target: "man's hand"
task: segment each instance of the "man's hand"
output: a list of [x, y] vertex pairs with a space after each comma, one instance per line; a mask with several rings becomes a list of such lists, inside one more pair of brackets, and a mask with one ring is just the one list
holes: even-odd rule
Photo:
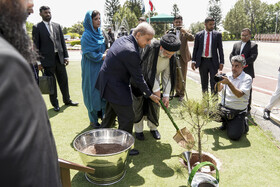
[[152, 101], [158, 104], [160, 104], [159, 101], [160, 99], [161, 98], [153, 94], [152, 93], [149, 97]]
[[227, 86], [230, 82], [226, 76], [222, 76], [223, 80], [218, 83], [227, 84]]
[[66, 67], [69, 63], [69, 60], [68, 59], [64, 59], [64, 63]]
[[42, 65], [40, 65], [42, 64], [38, 65], [38, 69], [39, 71], [43, 69]]
[[195, 72], [196, 66], [195, 68], [195, 63], [193, 63], [192, 62], [191, 67]]
[[219, 66], [219, 71], [222, 71], [224, 66], [224, 65], [220, 63]]
[[168, 108], [169, 104], [169, 97], [163, 97], [162, 100], [166, 108]]

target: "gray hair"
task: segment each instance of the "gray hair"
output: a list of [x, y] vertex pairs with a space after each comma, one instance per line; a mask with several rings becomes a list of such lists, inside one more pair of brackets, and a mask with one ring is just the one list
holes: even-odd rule
[[153, 28], [150, 24], [146, 22], [143, 22], [139, 24], [133, 31], [132, 35], [135, 36], [136, 36], [139, 31], [142, 35], [147, 35], [145, 34], [151, 35], [155, 35], [155, 32]]
[[245, 28], [241, 30], [243, 31], [242, 32], [246, 31], [250, 34], [248, 35], [251, 35], [251, 30], [249, 28]]
[[246, 61], [244, 57], [241, 55], [235, 55], [237, 56], [233, 56], [231, 59], [231, 63], [236, 62], [241, 63], [244, 67], [246, 65]]

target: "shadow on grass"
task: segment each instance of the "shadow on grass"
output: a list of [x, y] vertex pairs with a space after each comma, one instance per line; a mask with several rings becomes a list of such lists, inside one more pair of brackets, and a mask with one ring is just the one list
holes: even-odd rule
[[69, 107], [70, 106], [64, 105], [60, 107], [60, 111], [58, 112], [54, 111], [54, 109], [53, 108], [49, 109], [48, 110], [48, 114], [49, 118], [51, 118], [59, 114], [60, 113], [62, 113], [65, 109]]
[[[161, 141], [156, 141], [152, 136], [149, 131], [144, 131], [145, 137], [145, 141], [140, 141], [136, 140], [134, 145], [135, 149], [139, 150], [140, 154], [136, 156], [129, 156], [128, 161], [129, 165], [125, 177], [120, 181], [112, 186], [119, 186], [124, 187], [145, 185], [145, 178], [152, 174], [147, 174], [149, 169], [145, 170], [146, 167], [153, 167], [152, 173], [161, 178], [166, 178], [170, 177], [174, 175], [174, 169], [170, 168], [163, 160], [169, 160], [171, 157], [172, 149], [170, 144], [164, 143], [159, 142]], [[72, 178], [72, 186], [95, 186], [86, 180], [83, 172], [79, 172]], [[91, 127], [83, 130], [83, 132], [91, 130]], [[72, 148], [74, 146], [71, 144]]]
[[[205, 134], [212, 135], [214, 140], [213, 145], [215, 146], [211, 149], [214, 151], [226, 149], [234, 149], [239, 148], [250, 147], [251, 145], [250, 141], [247, 139], [246, 135], [244, 135], [239, 139], [241, 140], [236, 141], [230, 140], [227, 135], [226, 130], [224, 131], [222, 131], [217, 128], [207, 128], [209, 129], [205, 129], [204, 132]], [[226, 139], [230, 141], [230, 144], [228, 145], [224, 145], [224, 143], [219, 139]]]

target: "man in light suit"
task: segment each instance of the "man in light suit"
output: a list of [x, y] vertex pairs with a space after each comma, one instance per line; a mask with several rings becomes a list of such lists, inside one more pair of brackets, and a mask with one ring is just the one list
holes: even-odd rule
[[[41, 56], [40, 60], [41, 64], [44, 69], [46, 75], [54, 77], [54, 81], [57, 79], [59, 86], [63, 96], [63, 101], [66, 105], [73, 106], [77, 106], [79, 103], [72, 102], [70, 98], [68, 84], [68, 79], [66, 70], [65, 66], [69, 63], [68, 57], [68, 53], [66, 47], [63, 34], [60, 25], [51, 21], [51, 12], [49, 6], [42, 6], [40, 9], [40, 16], [42, 17], [43, 21], [33, 26], [32, 34], [35, 45], [39, 51], [40, 56]], [[54, 83], [55, 87], [55, 91], [54, 94], [50, 94], [50, 101], [54, 108], [54, 110], [58, 112], [60, 109], [57, 97], [57, 92], [56, 83]]]
[[[173, 24], [174, 28], [170, 30], [169, 29], [169, 33], [174, 33], [179, 38], [181, 42], [181, 46], [179, 51], [175, 53], [179, 56], [179, 58], [181, 70], [183, 77], [183, 81], [179, 73], [177, 73], [176, 82], [176, 92], [175, 97], [179, 97], [179, 101], [181, 101], [184, 99], [186, 84], [186, 77], [187, 73], [188, 63], [191, 59], [191, 56], [188, 44], [188, 41], [194, 41], [194, 36], [185, 28], [183, 28], [183, 20], [182, 16], [178, 15], [177, 14], [174, 18]], [[184, 84], [183, 82], [184, 79]]]
[[[144, 97], [152, 99], [154, 102], [159, 103], [159, 98], [151, 92], [145, 81], [141, 70], [139, 48], [145, 48], [146, 45], [151, 43], [151, 41], [154, 35], [154, 29], [147, 23], [142, 23], [137, 26], [132, 35], [122, 37], [116, 40], [108, 52], [99, 73], [96, 83], [96, 87], [100, 92], [101, 97], [106, 99], [107, 102], [106, 107], [105, 117], [102, 121], [101, 128], [111, 128], [114, 124], [116, 116], [118, 116], [119, 129], [124, 130], [132, 134], [133, 124], [135, 115], [133, 110], [132, 101], [132, 95], [130, 83], [130, 79], [132, 78], [137, 86], [141, 91]], [[140, 153], [134, 149], [130, 151], [130, 155], [136, 155]]]
[[208, 92], [209, 73], [210, 77], [211, 93], [215, 93], [214, 88], [215, 84], [214, 77], [217, 74], [218, 70], [222, 71], [224, 64], [224, 56], [222, 42], [222, 37], [221, 33], [213, 30], [215, 23], [214, 19], [210, 17], [205, 19], [205, 30], [198, 32], [195, 37], [195, 41], [193, 50], [192, 63], [192, 69], [194, 70], [199, 67], [199, 73], [200, 73], [202, 89], [203, 93]]
[[[256, 59], [258, 55], [258, 45], [255, 43], [250, 41], [251, 35], [251, 30], [248, 28], [244, 28], [241, 33], [241, 41], [234, 44], [233, 49], [230, 55], [230, 61], [232, 57], [238, 55], [244, 55], [246, 61], [246, 65], [244, 69], [244, 72], [248, 74], [252, 77], [252, 80], [255, 76], [254, 69], [254, 62]], [[251, 87], [250, 94], [249, 103], [247, 109], [247, 114], [250, 114], [251, 107], [252, 93], [252, 89]]]

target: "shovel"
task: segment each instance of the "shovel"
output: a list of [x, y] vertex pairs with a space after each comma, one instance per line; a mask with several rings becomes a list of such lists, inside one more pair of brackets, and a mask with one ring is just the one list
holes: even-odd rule
[[162, 101], [161, 99], [160, 101], [159, 101], [162, 107], [171, 121], [177, 132], [174, 136], [173, 138], [179, 145], [180, 146], [189, 150], [194, 146], [194, 139], [192, 135], [187, 129], [186, 127], [180, 130], [174, 121], [169, 111], [165, 106]]

